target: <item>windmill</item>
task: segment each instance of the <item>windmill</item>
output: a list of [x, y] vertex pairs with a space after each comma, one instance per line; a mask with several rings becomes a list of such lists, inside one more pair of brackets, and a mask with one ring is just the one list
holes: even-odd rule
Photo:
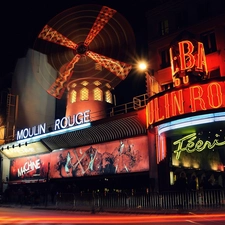
[[125, 63], [129, 58], [133, 56], [133, 51], [135, 48], [135, 41], [133, 32], [131, 27], [125, 18], [115, 10], [106, 6], [92, 5], [82, 5], [64, 11], [49, 21], [43, 28], [39, 34], [33, 48], [47, 55], [48, 62], [57, 72], [57, 77], [53, 77], [48, 71], [42, 76], [51, 76], [51, 82], [46, 90], [49, 94], [57, 99], [61, 99], [65, 92], [67, 97], [66, 116], [71, 116], [79, 112], [87, 110], [91, 110], [91, 121], [105, 117], [105, 109], [107, 104], [113, 104], [113, 97], [111, 91], [123, 80], [127, 77], [132, 68], [131, 63]]

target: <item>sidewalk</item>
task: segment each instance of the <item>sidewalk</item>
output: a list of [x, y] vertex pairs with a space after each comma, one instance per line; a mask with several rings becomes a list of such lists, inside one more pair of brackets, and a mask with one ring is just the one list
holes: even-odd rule
[[190, 214], [202, 214], [221, 213], [225, 213], [225, 206], [215, 207], [205, 207], [199, 206], [195, 208], [189, 209], [178, 209], [180, 208], [172, 209], [166, 209], [158, 208], [160, 209], [139, 208], [103, 208], [95, 207], [94, 210], [91, 206], [89, 207], [74, 207], [63, 205], [65, 206], [57, 206], [52, 204], [42, 205], [30, 205], [8, 204], [0, 204], [0, 207], [21, 208], [35, 209], [46, 210], [73, 211], [77, 212], [98, 213], [107, 213], [138, 214]]

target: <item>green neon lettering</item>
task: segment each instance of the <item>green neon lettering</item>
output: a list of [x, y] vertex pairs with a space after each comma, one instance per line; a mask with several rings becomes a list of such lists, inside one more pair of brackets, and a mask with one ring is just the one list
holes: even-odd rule
[[204, 143], [204, 141], [200, 139], [196, 141], [194, 140], [197, 138], [196, 133], [192, 133], [182, 138], [177, 140], [178, 141], [173, 142], [173, 145], [177, 145], [177, 149], [173, 151], [176, 155], [176, 159], [179, 160], [181, 153], [182, 152], [187, 151], [185, 152], [191, 153], [196, 152], [194, 151], [200, 152], [207, 148], [209, 149], [213, 149], [216, 146], [221, 146], [225, 145], [225, 141], [219, 142], [219, 140], [218, 139], [214, 139], [213, 142], [211, 142], [207, 140]]

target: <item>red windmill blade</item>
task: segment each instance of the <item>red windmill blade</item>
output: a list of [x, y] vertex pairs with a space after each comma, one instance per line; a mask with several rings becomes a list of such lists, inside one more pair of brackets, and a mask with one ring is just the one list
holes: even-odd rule
[[[82, 57], [78, 54], [76, 54], [66, 67], [66, 70], [62, 73], [59, 74], [55, 81], [50, 87], [47, 91], [48, 93], [54, 97], [59, 99], [61, 98], [66, 87], [65, 85], [70, 79], [72, 75], [72, 68], [73, 70], [75, 63]], [[75, 50], [78, 48], [78, 45], [64, 36], [60, 33], [48, 25], [46, 25], [40, 33], [38, 37], [38, 38], [64, 46], [72, 49]]]
[[109, 70], [110, 72], [114, 74], [122, 80], [124, 80], [125, 79], [132, 68], [132, 66], [124, 62], [121, 62], [117, 60], [111, 58], [98, 54], [91, 51], [87, 51], [86, 55], [93, 59], [95, 61], [100, 64], [105, 68]]
[[95, 37], [103, 28], [113, 16], [116, 12], [116, 10], [110, 8], [105, 6], [103, 6], [95, 21], [95, 22], [92, 27], [85, 41], [84, 40], [84, 45], [87, 46], [88, 46]]
[[81, 57], [81, 55], [77, 54], [75, 56], [69, 63], [66, 67], [65, 71], [59, 75], [55, 81], [47, 91], [48, 93], [54, 97], [59, 99], [61, 98], [66, 87], [66, 85], [65, 85], [68, 80], [70, 80], [71, 77], [73, 73], [72, 70], [73, 69], [75, 64]]
[[45, 25], [45, 26], [42, 30], [38, 36], [38, 38], [61, 45], [75, 50], [76, 49], [78, 45], [61, 34], [48, 25]]

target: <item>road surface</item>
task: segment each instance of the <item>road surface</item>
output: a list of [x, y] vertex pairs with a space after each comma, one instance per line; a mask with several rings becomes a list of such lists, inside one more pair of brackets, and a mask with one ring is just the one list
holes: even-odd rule
[[19, 224], [25, 224], [30, 225], [37, 224], [48, 225], [46, 224], [63, 225], [78, 224], [105, 225], [109, 224], [114, 225], [145, 225], [149, 224], [164, 225], [194, 225], [225, 225], [225, 213], [191, 214], [173, 214], [169, 215], [159, 214], [158, 215], [154, 214], [149, 215], [147, 214], [137, 214], [107, 213], [97, 213], [93, 214], [86, 212], [82, 212], [51, 210], [36, 209], [32, 209], [28, 207], [16, 208], [9, 208], [0, 207], [0, 224], [8, 225]]

